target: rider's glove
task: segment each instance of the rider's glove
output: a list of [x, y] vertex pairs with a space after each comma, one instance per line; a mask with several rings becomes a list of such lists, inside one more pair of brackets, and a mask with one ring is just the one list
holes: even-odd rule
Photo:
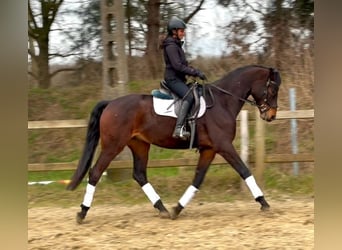
[[207, 80], [207, 78], [204, 73], [199, 70], [197, 70], [197, 76], [202, 80]]

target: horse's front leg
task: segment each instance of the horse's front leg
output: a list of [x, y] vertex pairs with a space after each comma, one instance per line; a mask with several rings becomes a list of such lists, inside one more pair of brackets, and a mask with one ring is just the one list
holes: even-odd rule
[[160, 197], [155, 190], [152, 185], [148, 182], [147, 177], [146, 171], [148, 159], [148, 153], [150, 148], [150, 144], [144, 142], [137, 139], [132, 139], [128, 145], [132, 152], [133, 156], [134, 167], [133, 172], [133, 177], [136, 182], [140, 185], [143, 191], [153, 205], [159, 212], [159, 216], [162, 218], [170, 218], [170, 215], [168, 211], [165, 207]]
[[171, 214], [171, 219], [176, 219], [180, 213], [191, 200], [199, 189], [204, 179], [209, 166], [215, 156], [215, 152], [213, 150], [207, 149], [205, 149], [200, 150], [200, 155], [198, 163], [192, 185], [189, 186], [183, 195], [179, 200], [177, 206], [173, 207]]
[[250, 171], [241, 159], [240, 157], [233, 146], [234, 145], [229, 145], [228, 147], [224, 147], [228, 149], [228, 150], [223, 152], [219, 152], [228, 162], [236, 171], [245, 182], [253, 196], [255, 200], [261, 204], [261, 210], [264, 211], [269, 210], [270, 206], [269, 205], [265, 199], [263, 193], [257, 184], [254, 177]]

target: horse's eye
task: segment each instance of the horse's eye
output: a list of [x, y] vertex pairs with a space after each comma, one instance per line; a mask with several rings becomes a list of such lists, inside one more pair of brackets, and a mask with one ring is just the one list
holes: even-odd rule
[[275, 86], [274, 88], [269, 88], [269, 91], [272, 96], [276, 95], [278, 90]]

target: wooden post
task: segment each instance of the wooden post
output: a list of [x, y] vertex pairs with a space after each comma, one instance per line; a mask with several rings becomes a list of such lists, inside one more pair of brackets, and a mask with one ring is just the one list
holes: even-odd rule
[[[102, 65], [103, 73], [103, 98], [108, 100], [120, 97], [127, 93], [127, 87], [128, 77], [127, 62], [125, 50], [124, 14], [122, 0], [101, 0], [101, 11], [102, 33], [103, 55]], [[132, 169], [111, 169], [107, 171], [108, 179], [115, 181], [131, 178]], [[130, 159], [130, 154], [126, 147], [123, 152], [115, 158], [118, 160], [126, 160]]]
[[[242, 110], [240, 113], [240, 118], [241, 116], [240, 123], [240, 133], [241, 141], [240, 152], [240, 156], [242, 160], [246, 165], [248, 168], [248, 158], [249, 152], [248, 148], [249, 144], [249, 139], [248, 120], [248, 111], [246, 110]], [[244, 180], [242, 180], [240, 185], [241, 191], [247, 191], [247, 187]]]
[[263, 188], [264, 185], [263, 180], [263, 175], [265, 167], [265, 161], [264, 163], [265, 155], [265, 149], [264, 122], [259, 116], [259, 111], [260, 110], [256, 109], [256, 118], [255, 116], [256, 125], [255, 130], [256, 128], [255, 137], [255, 177], [257, 184], [261, 187], [259, 188]]

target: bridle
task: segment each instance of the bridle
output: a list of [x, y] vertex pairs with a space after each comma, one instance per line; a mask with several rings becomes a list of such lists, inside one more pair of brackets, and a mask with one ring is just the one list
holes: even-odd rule
[[[236, 98], [240, 100], [253, 106], [254, 106], [258, 107], [261, 113], [267, 112], [270, 108], [277, 108], [277, 106], [273, 106], [271, 107], [268, 102], [269, 96], [268, 92], [268, 88], [272, 85], [274, 85], [278, 87], [278, 85], [275, 81], [271, 80], [270, 76], [269, 75], [267, 82], [266, 81], [263, 97], [263, 103], [259, 105], [257, 104], [255, 100], [246, 99], [235, 95], [229, 91], [226, 90], [216, 85], [206, 85], [212, 87], [213, 87], [217, 89], [221, 92]], [[210, 91], [211, 91], [210, 87], [209, 90]]]
[[262, 97], [264, 103], [260, 104], [262, 105], [257, 105], [261, 113], [267, 112], [270, 108], [272, 108], [276, 109], [277, 107], [278, 106], [273, 106], [269, 105], [269, 103], [268, 98], [269, 100], [268, 88], [272, 85], [276, 86], [278, 89], [278, 84], [274, 81], [271, 80], [270, 77], [269, 77], [264, 90], [264, 94], [263, 99]]

